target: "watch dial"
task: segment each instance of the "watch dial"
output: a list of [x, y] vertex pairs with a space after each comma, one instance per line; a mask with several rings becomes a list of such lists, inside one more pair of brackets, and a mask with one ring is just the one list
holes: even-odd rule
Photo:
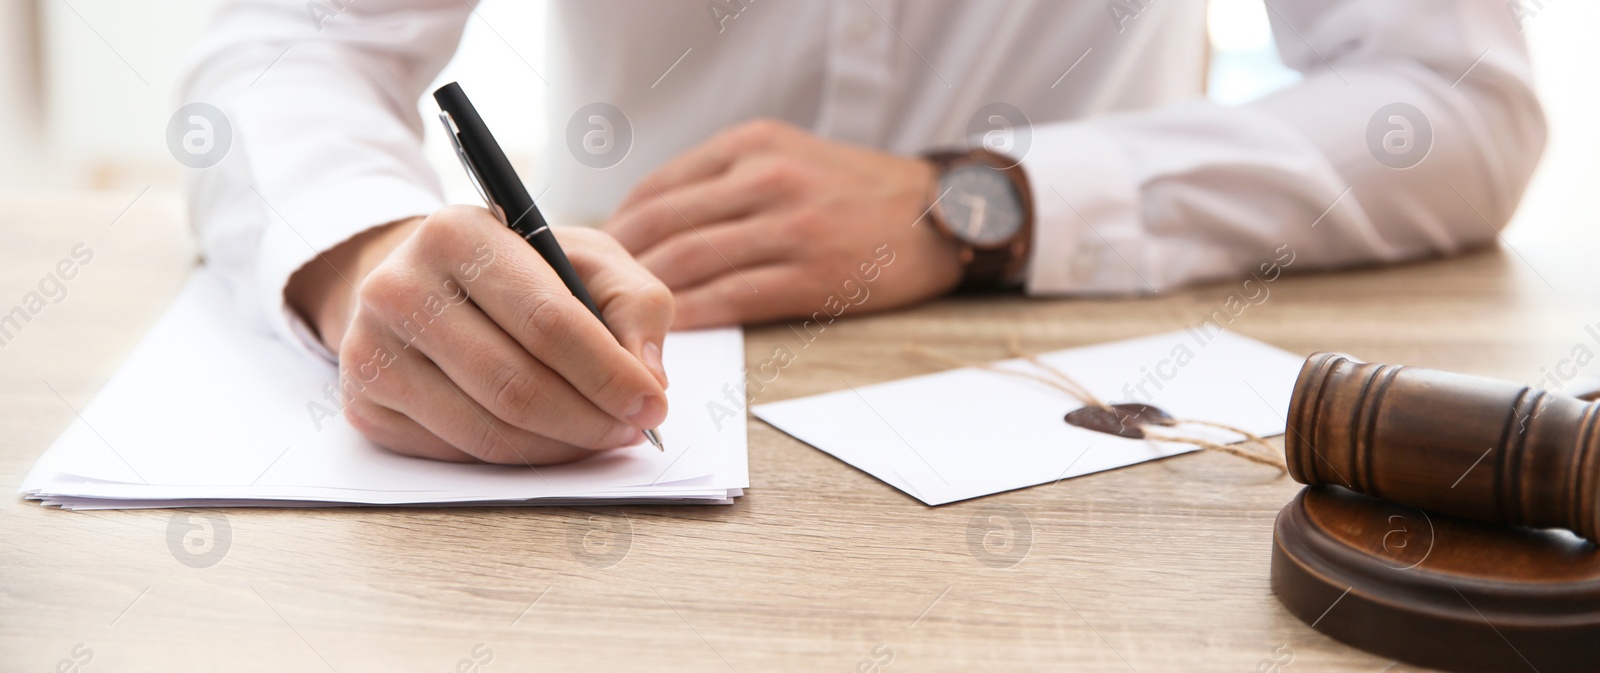
[[995, 247], [1012, 240], [1022, 226], [1021, 199], [1009, 177], [999, 170], [981, 165], [968, 164], [953, 168], [941, 176], [939, 208], [952, 232], [959, 240], [978, 247]]

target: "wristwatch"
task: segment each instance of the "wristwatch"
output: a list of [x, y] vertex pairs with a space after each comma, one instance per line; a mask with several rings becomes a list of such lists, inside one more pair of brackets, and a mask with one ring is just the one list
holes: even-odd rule
[[960, 259], [964, 268], [961, 287], [970, 289], [1003, 287], [1016, 284], [1027, 261], [1031, 243], [1034, 216], [1030, 189], [1024, 171], [1015, 159], [980, 148], [967, 151], [938, 151], [924, 155], [935, 167], [937, 174], [929, 215], [940, 232], [960, 245]]

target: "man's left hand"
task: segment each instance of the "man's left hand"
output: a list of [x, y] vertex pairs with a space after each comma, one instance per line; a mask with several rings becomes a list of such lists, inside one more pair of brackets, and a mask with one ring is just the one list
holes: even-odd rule
[[677, 309], [674, 328], [685, 329], [842, 313], [839, 296], [850, 295], [851, 313], [884, 310], [930, 299], [956, 288], [962, 274], [958, 245], [939, 232], [926, 215], [936, 175], [929, 162], [824, 140], [793, 126], [763, 119], [727, 130], [664, 165], [636, 185], [604, 227], [674, 292]]

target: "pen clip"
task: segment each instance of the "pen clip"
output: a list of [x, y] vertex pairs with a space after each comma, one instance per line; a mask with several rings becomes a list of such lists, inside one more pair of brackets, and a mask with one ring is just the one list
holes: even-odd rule
[[490, 197], [480, 179], [475, 166], [460, 139], [458, 129], [448, 111], [441, 110], [438, 115], [441, 122], [460, 162], [473, 185], [483, 199], [487, 207], [498, 220], [503, 224], [507, 222], [503, 209]]

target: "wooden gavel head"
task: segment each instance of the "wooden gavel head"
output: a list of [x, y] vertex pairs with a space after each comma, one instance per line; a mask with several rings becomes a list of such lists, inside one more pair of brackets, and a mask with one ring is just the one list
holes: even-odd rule
[[1308, 485], [1333, 484], [1397, 503], [1478, 520], [1543, 528], [1565, 528], [1592, 542], [1600, 542], [1600, 500], [1600, 404], [1511, 382], [1427, 369], [1361, 362], [1335, 353], [1319, 353], [1308, 358], [1297, 379], [1290, 404], [1285, 441], [1286, 462], [1293, 479]]

